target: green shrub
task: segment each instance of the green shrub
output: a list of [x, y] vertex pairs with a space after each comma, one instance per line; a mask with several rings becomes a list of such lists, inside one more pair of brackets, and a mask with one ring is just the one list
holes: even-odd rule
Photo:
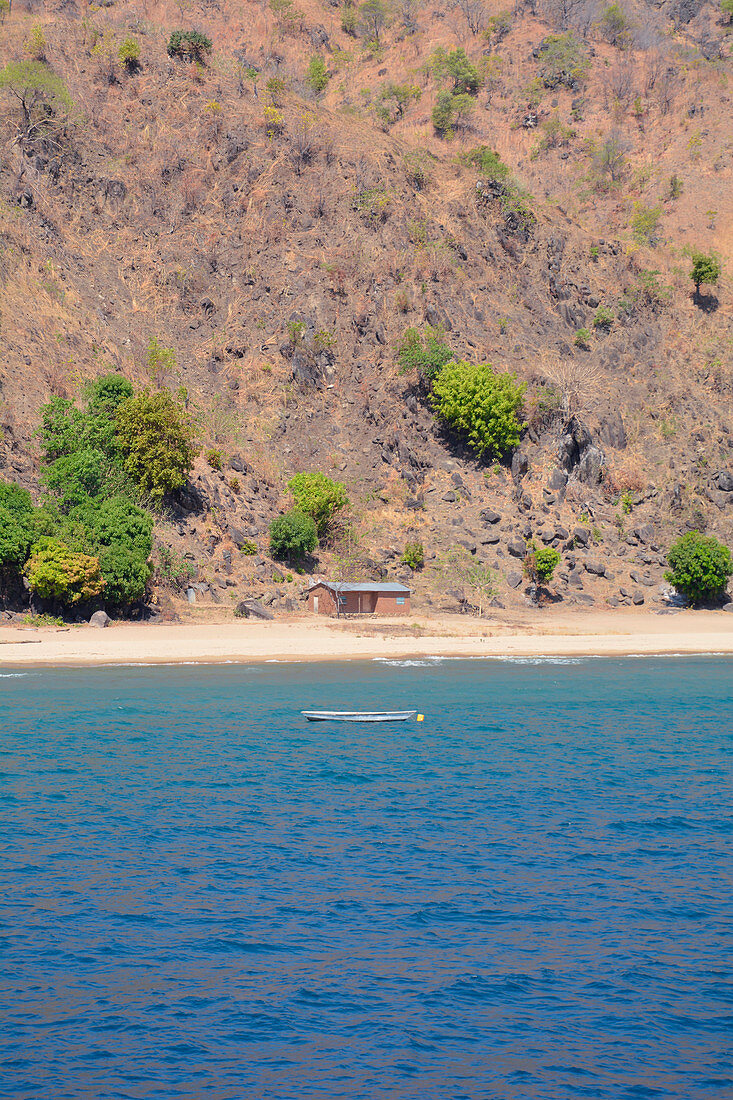
[[576, 331], [573, 344], [587, 351], [590, 346], [591, 333], [587, 328], [583, 327]]
[[190, 472], [197, 450], [194, 444], [191, 421], [167, 392], [152, 393], [147, 389], [123, 402], [117, 410], [118, 437], [124, 468], [135, 484], [154, 501], [160, 503], [166, 494], [184, 485]]
[[608, 42], [616, 46], [626, 46], [629, 42], [629, 22], [623, 10], [618, 3], [614, 2], [607, 6], [602, 14], [599, 24], [599, 29]]
[[127, 36], [119, 47], [118, 54], [120, 61], [129, 72], [136, 72], [140, 65], [141, 48], [138, 40], [131, 36]]
[[459, 156], [461, 162], [476, 168], [482, 175], [490, 181], [502, 181], [508, 178], [510, 170], [497, 153], [485, 145], [481, 145]]
[[417, 541], [413, 541], [406, 544], [400, 561], [414, 570], [422, 569], [424, 563], [424, 548], [421, 542]]
[[160, 545], [157, 550], [156, 571], [158, 578], [168, 583], [174, 590], [179, 591], [185, 589], [196, 574], [195, 566], [185, 558], [166, 545]]
[[293, 496], [296, 510], [313, 519], [316, 526], [318, 537], [323, 537], [329, 530], [335, 516], [349, 506], [349, 502], [344, 485], [319, 472], [297, 474], [287, 484]]
[[711, 536], [705, 536], [696, 531], [690, 531], [677, 540], [668, 553], [667, 558], [670, 568], [665, 574], [665, 579], [694, 604], [716, 599], [725, 591], [729, 579], [733, 574], [733, 560], [729, 548]]
[[422, 335], [417, 328], [412, 327], [407, 329], [398, 348], [397, 356], [402, 374], [415, 369], [423, 381], [430, 382], [442, 367], [454, 357], [453, 351], [443, 338], [445, 334], [443, 329], [428, 326]]
[[34, 547], [24, 569], [31, 591], [46, 599], [55, 599], [65, 605], [73, 605], [99, 596], [105, 587], [98, 558], [70, 550], [64, 543], [52, 538], [43, 538]]
[[407, 107], [412, 100], [419, 100], [421, 93], [420, 89], [417, 85], [388, 83], [380, 89], [375, 107], [377, 115], [386, 127], [402, 118]]
[[701, 284], [707, 284], [714, 285], [718, 283], [721, 272], [721, 265], [719, 259], [713, 254], [706, 254], [695, 250], [692, 254], [692, 265], [689, 278], [694, 282], [696, 295], [699, 299]]
[[458, 48], [445, 55], [444, 63], [446, 71], [453, 81], [453, 93], [464, 93], [475, 95], [483, 85], [483, 78], [477, 67], [469, 61], [463, 48]]
[[149, 376], [153, 384], [158, 388], [162, 387], [167, 379], [172, 375], [176, 368], [176, 357], [173, 349], [161, 345], [156, 336], [151, 336], [146, 349], [146, 362]]
[[594, 316], [593, 323], [594, 328], [599, 328], [608, 331], [612, 325], [615, 319], [615, 315], [612, 309], [602, 305], [598, 307]]
[[637, 243], [654, 247], [659, 243], [659, 224], [662, 212], [662, 208], [660, 204], [653, 206], [646, 206], [641, 200], [634, 203], [631, 225], [632, 236]]
[[434, 129], [440, 136], [447, 137], [452, 134], [452, 125], [455, 119], [455, 108], [453, 95], [450, 92], [444, 91], [439, 92], [434, 106], [431, 113], [431, 118]]
[[348, 4], [342, 8], [341, 19], [341, 28], [343, 32], [356, 38], [358, 23], [356, 11], [352, 4]]
[[204, 453], [204, 458], [212, 469], [219, 471], [222, 469], [222, 455], [220, 450], [212, 448], [206, 450]]
[[116, 373], [110, 373], [98, 377], [85, 387], [84, 395], [89, 413], [95, 417], [113, 418], [119, 405], [125, 400], [133, 395], [133, 386], [123, 375]]
[[463, 439], [481, 457], [504, 457], [518, 445], [523, 425], [518, 417], [526, 386], [517, 382], [515, 375], [495, 373], [489, 364], [474, 364], [463, 361], [446, 363], [433, 380], [431, 403], [436, 416]]
[[18, 111], [19, 136], [24, 139], [56, 129], [64, 124], [72, 112], [73, 103], [62, 79], [42, 61], [10, 61], [0, 72], [0, 90], [9, 92]]
[[322, 92], [328, 84], [330, 77], [323, 57], [315, 54], [310, 60], [306, 76], [306, 81], [316, 94]]
[[59, 505], [64, 512], [82, 504], [90, 497], [96, 496], [100, 492], [104, 481], [105, 457], [102, 451], [92, 448], [83, 448], [70, 455], [64, 455], [48, 466], [42, 476], [42, 482], [48, 490], [58, 498]]
[[277, 559], [289, 559], [298, 560], [303, 558], [314, 550], [318, 541], [318, 536], [315, 522], [311, 517], [297, 510], [293, 510], [275, 519], [270, 526], [270, 554]]
[[15, 483], [7, 483], [0, 481], [0, 570], [18, 571], [27, 559], [30, 549], [33, 536], [33, 507], [30, 494]]
[[240, 548], [241, 552], [247, 556], [251, 556], [257, 554], [257, 544], [251, 539], [246, 539], [242, 544]]
[[407, 181], [418, 191], [425, 191], [432, 181], [431, 162], [431, 155], [426, 151], [416, 151], [405, 154], [403, 160]]
[[669, 198], [672, 200], [676, 200], [682, 195], [684, 188], [683, 182], [679, 176], [674, 172], [670, 177], [668, 191]]
[[546, 37], [539, 48], [539, 77], [545, 87], [552, 88], [563, 86], [575, 90], [586, 76], [590, 66], [588, 52], [584, 44], [575, 38], [571, 31], [561, 35], [551, 35]]
[[524, 564], [525, 571], [532, 581], [537, 584], [544, 585], [549, 583], [560, 560], [560, 555], [558, 551], [550, 547], [537, 549], [533, 543], [529, 548]]
[[207, 36], [200, 32], [192, 30], [175, 30], [170, 36], [167, 47], [167, 51], [170, 56], [183, 60], [195, 61], [199, 64], [203, 63], [204, 55], [210, 53], [212, 49], [212, 42]]
[[42, 62], [46, 60], [46, 53], [48, 46], [43, 29], [38, 23], [32, 27], [29, 35], [24, 44], [25, 51], [35, 62]]

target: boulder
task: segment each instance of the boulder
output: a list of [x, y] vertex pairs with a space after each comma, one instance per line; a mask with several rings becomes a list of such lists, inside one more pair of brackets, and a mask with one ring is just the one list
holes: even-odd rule
[[522, 574], [514, 571], [509, 573], [506, 576], [507, 583], [511, 588], [516, 589], [522, 584]]
[[521, 540], [514, 538], [508, 543], [507, 548], [510, 555], [519, 558], [524, 559], [526, 555], [526, 544]]
[[627, 445], [627, 438], [622, 418], [618, 411], [610, 415], [601, 421], [599, 432], [599, 438], [605, 445], [613, 447], [615, 449], [624, 449]]
[[733, 493], [733, 474], [726, 470], [721, 470], [717, 476], [716, 481], [718, 489], [726, 493]]
[[590, 484], [596, 484], [601, 480], [605, 457], [602, 450], [593, 444], [590, 433], [585, 425], [576, 417], [572, 417], [568, 423], [566, 431], [561, 440], [558, 450], [558, 457], [561, 465], [568, 474], [574, 473], [578, 480]]
[[498, 523], [501, 519], [501, 515], [489, 508], [480, 511], [480, 519], [486, 523], [492, 525]]
[[585, 566], [588, 573], [598, 576], [603, 576], [606, 572], [606, 568], [603, 562], [591, 560], [585, 563]]
[[551, 474], [548, 480], [548, 488], [554, 492], [560, 492], [566, 487], [568, 479], [568, 475], [566, 471], [557, 467]]
[[253, 617], [265, 620], [272, 620], [274, 617], [274, 613], [263, 605], [260, 601], [248, 600], [245, 604], [247, 612], [247, 617]]
[[527, 455], [521, 451], [516, 451], [512, 459], [511, 470], [512, 476], [516, 482], [526, 475], [529, 469], [529, 463]]
[[589, 542], [591, 534], [590, 530], [586, 528], [578, 526], [573, 529], [572, 537], [576, 545], [587, 546]]
[[89, 625], [99, 628], [105, 628], [109, 626], [111, 619], [104, 610], [99, 610], [93, 613], [89, 621]]

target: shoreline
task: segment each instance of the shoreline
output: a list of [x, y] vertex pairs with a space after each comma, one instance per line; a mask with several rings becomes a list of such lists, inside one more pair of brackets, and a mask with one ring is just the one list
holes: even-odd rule
[[430, 619], [325, 621], [307, 617], [262, 622], [232, 620], [216, 622], [142, 623], [116, 623], [104, 629], [84, 625], [65, 628], [0, 626], [0, 672], [21, 668], [208, 664], [452, 658], [560, 658], [646, 656], [733, 656], [733, 615], [723, 612], [681, 612], [661, 616], [653, 612], [612, 612], [577, 613], [525, 612], [484, 620], [470, 620], [456, 616]]

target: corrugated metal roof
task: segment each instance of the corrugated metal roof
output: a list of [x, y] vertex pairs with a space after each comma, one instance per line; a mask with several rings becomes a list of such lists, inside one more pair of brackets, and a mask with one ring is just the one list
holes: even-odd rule
[[315, 587], [322, 586], [336, 592], [378, 592], [387, 593], [410, 594], [410, 588], [400, 583], [352, 583], [323, 581], [319, 581], [309, 587], [309, 591]]

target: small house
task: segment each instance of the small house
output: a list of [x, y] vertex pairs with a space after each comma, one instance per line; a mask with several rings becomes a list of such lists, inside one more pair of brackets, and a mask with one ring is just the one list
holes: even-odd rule
[[406, 614], [410, 611], [410, 588], [400, 583], [377, 583], [373, 582], [355, 583], [320, 581], [311, 586], [308, 592], [308, 609], [315, 613], [335, 616], [342, 615], [379, 614], [385, 615]]

